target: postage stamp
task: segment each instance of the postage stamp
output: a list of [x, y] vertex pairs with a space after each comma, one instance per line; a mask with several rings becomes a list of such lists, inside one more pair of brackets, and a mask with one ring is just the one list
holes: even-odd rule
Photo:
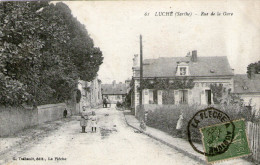
[[[206, 127], [200, 128], [200, 131], [202, 135], [202, 139], [204, 150], [204, 152], [209, 154], [205, 154], [207, 161], [207, 162], [211, 163], [228, 159], [231, 159], [249, 155], [251, 153], [249, 147], [248, 141], [246, 133], [245, 120], [242, 119], [238, 120], [232, 121], [235, 127], [234, 132], [234, 137], [232, 140], [232, 127], [230, 123], [231, 122], [222, 123]], [[224, 152], [222, 151], [227, 150]]]
[[[207, 156], [213, 156], [221, 154], [227, 151], [234, 138], [234, 134], [235, 126], [228, 115], [225, 113], [215, 108], [211, 107], [207, 108], [199, 111], [189, 120], [187, 128], [187, 132], [188, 140], [193, 149], [199, 153], [204, 155]], [[226, 129], [221, 131], [224, 133], [220, 134], [223, 136], [221, 140], [225, 140], [225, 145], [223, 145], [221, 150], [214, 150], [214, 152], [210, 152], [204, 151], [203, 153], [202, 149], [199, 149], [199, 147], [195, 145], [196, 139], [193, 138], [199, 136], [201, 141], [202, 137], [200, 132], [200, 128], [208, 127], [214, 125], [218, 124], [220, 123], [226, 123]], [[226, 133], [225, 133], [222, 131], [226, 131]]]

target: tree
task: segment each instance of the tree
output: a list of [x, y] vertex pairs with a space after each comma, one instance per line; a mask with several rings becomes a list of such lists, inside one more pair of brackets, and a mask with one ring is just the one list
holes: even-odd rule
[[[0, 80], [1, 96], [9, 92], [6, 96], [10, 97], [12, 101], [3, 97], [0, 98], [0, 104], [21, 104], [21, 100], [30, 103], [35, 102], [39, 104], [62, 102], [69, 99], [76, 87], [78, 78], [89, 81], [94, 79], [103, 60], [102, 53], [99, 48], [94, 47], [93, 41], [89, 36], [87, 31], [84, 26], [73, 17], [69, 8], [65, 4], [61, 3], [54, 4], [40, 1], [41, 2], [0, 2]], [[18, 88], [21, 91], [17, 92]], [[21, 97], [26, 99], [19, 99]]]
[[252, 71], [255, 75], [256, 74], [260, 73], [260, 61], [257, 61], [259, 62], [252, 63], [248, 65], [247, 70], [248, 77], [251, 78]]

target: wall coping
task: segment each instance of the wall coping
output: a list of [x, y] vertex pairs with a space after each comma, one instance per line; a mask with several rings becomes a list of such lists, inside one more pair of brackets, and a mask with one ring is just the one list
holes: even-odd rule
[[39, 110], [46, 109], [52, 107], [66, 106], [66, 104], [64, 103], [60, 103], [56, 104], [50, 104], [37, 106], [38, 111]]

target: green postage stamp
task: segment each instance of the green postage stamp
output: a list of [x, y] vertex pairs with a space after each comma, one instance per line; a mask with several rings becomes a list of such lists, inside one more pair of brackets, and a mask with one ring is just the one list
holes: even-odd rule
[[[232, 121], [233, 125], [229, 122], [227, 123], [223, 123], [215, 125], [202, 128], [200, 128], [200, 131], [202, 135], [203, 140], [202, 138], [205, 153], [209, 153], [210, 154], [206, 155], [207, 162], [212, 163], [218, 161], [234, 158], [245, 156], [250, 154], [251, 153], [249, 148], [248, 141], [246, 133], [245, 121], [242, 119], [240, 120]], [[233, 128], [234, 125], [234, 130]]]

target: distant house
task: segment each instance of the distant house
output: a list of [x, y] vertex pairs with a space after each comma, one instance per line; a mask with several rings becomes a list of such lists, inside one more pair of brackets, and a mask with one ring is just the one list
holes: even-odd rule
[[114, 80], [112, 84], [102, 84], [102, 98], [108, 98], [111, 103], [114, 104], [118, 102], [119, 100], [119, 102], [123, 102], [127, 93], [127, 89], [126, 84], [122, 83], [120, 83], [116, 84], [116, 80], [115, 82]]
[[250, 106], [254, 109], [259, 111], [260, 109], [260, 74], [251, 73], [251, 78], [248, 78], [247, 74], [235, 75], [234, 80], [234, 93], [239, 95], [242, 100], [243, 98], [243, 101], [246, 106]]
[[[160, 104], [158, 105], [167, 104], [197, 104], [208, 105], [213, 104], [213, 96], [211, 88], [210, 89], [211, 84], [223, 84], [224, 87], [232, 92], [233, 92], [233, 79], [234, 75], [233, 71], [230, 66], [228, 60], [226, 56], [216, 56], [212, 57], [208, 56], [198, 56], [196, 51], [192, 51], [191, 56], [189, 53], [184, 57], [161, 57], [157, 59], [145, 59], [143, 62], [143, 77], [145, 84], [142, 91], [143, 104]], [[134, 56], [133, 63], [132, 92], [132, 108], [136, 109], [136, 107], [139, 103], [140, 68], [138, 60], [138, 55]], [[159, 88], [152, 88], [155, 87], [154, 83], [166, 83], [168, 87], [169, 85], [175, 87], [170, 89]], [[192, 82], [192, 84], [187, 83], [190, 79]]]

